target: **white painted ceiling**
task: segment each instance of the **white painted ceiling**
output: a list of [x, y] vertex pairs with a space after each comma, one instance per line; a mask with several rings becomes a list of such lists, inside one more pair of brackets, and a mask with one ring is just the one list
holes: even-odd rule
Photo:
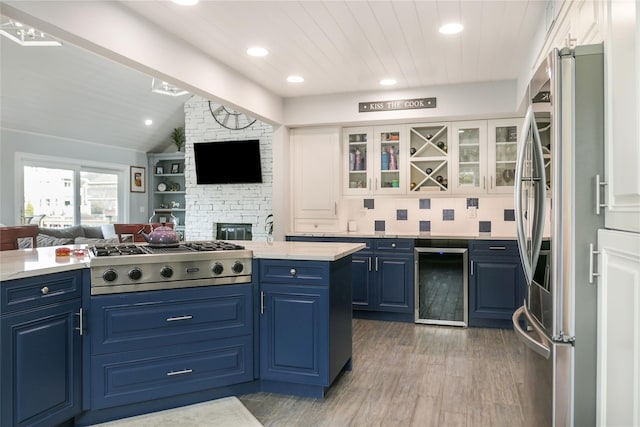
[[[530, 55], [531, 43], [543, 19], [546, 0], [460, 1], [447, 0], [411, 1], [201, 1], [196, 6], [182, 7], [166, 1], [119, 1], [128, 11], [144, 17], [165, 32], [188, 43], [282, 98], [356, 91], [380, 91], [379, 80], [390, 76], [398, 80], [397, 90], [428, 86], [517, 79]], [[170, 130], [183, 124], [182, 105], [188, 96], [176, 98], [150, 93], [151, 77], [65, 43], [62, 48], [24, 48], [1, 39], [0, 126], [130, 148], [142, 151], [159, 151], [166, 147]], [[439, 35], [438, 26], [457, 20], [466, 27], [462, 34], [448, 36]], [[248, 57], [244, 51], [253, 44], [269, 48], [270, 54], [263, 58]], [[297, 85], [286, 82], [288, 74], [303, 74], [305, 82]], [[156, 125], [146, 128], [142, 123], [147, 116], [153, 118]]]

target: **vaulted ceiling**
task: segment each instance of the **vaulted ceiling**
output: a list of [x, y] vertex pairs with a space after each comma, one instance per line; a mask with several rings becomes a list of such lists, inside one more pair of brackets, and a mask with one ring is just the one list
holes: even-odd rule
[[[164, 32], [194, 47], [232, 70], [282, 98], [349, 92], [380, 91], [379, 80], [388, 77], [396, 78], [398, 90], [429, 86], [517, 79], [531, 54], [531, 42], [544, 18], [546, 0], [463, 1], [443, 0], [421, 1], [202, 1], [192, 7], [181, 7], [169, 1], [119, 1], [120, 5], [129, 13], [137, 15]], [[0, 126], [111, 145], [125, 146], [142, 151], [158, 151], [166, 144], [170, 130], [183, 123], [182, 105], [188, 96], [175, 98], [151, 93], [151, 77], [66, 43], [61, 48], [24, 48], [2, 39], [0, 71]], [[439, 25], [454, 21], [460, 22], [466, 27], [461, 34], [445, 36], [438, 33]], [[253, 44], [269, 48], [269, 55], [263, 58], [248, 57], [244, 51]], [[292, 84], [285, 80], [290, 73], [304, 76], [304, 83]], [[155, 125], [146, 128], [142, 123], [146, 117], [153, 118]], [[118, 23], [113, 23], [112, 31], [118, 31]]]

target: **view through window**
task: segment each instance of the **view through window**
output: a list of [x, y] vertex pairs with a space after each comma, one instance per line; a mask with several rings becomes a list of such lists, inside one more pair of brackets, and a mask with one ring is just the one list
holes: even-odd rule
[[34, 166], [24, 166], [24, 196], [23, 207], [25, 222], [32, 222], [36, 218], [44, 227], [62, 228], [77, 224], [86, 225], [97, 225], [118, 222], [118, 173], [114, 171], [80, 170]]

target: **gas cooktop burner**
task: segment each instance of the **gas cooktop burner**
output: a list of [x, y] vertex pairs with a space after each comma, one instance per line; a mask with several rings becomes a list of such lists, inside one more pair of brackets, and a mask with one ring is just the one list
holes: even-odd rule
[[96, 245], [89, 248], [95, 257], [115, 256], [137, 255], [167, 253], [204, 252], [238, 250], [244, 250], [243, 246], [222, 241], [207, 241], [205, 242], [189, 242], [173, 247], [152, 247], [145, 245], [123, 244], [114, 244]]

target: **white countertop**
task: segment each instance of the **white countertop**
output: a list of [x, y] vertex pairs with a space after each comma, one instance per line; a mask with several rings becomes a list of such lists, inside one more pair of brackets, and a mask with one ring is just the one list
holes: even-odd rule
[[253, 251], [253, 257], [257, 259], [313, 260], [318, 261], [334, 261], [348, 255], [352, 254], [365, 247], [364, 243], [306, 242], [296, 242], [276, 241], [272, 242], [258, 241], [230, 241], [243, 246], [247, 249]]
[[[90, 257], [66, 256], [56, 258], [55, 251], [56, 247], [42, 247], [41, 248], [5, 251], [0, 251], [0, 282], [17, 279], [90, 267]], [[282, 242], [233, 241], [238, 244], [253, 252], [253, 257], [257, 259], [275, 259], [321, 261], [334, 261], [351, 254], [365, 247], [365, 244], [358, 243]], [[72, 249], [86, 248], [88, 245], [66, 245]]]
[[[55, 252], [56, 247], [41, 247], [41, 248], [4, 251], [0, 251], [0, 282], [4, 281], [72, 270], [85, 268], [89, 267], [90, 258], [87, 256], [80, 257], [76, 256], [66, 256], [56, 257]], [[66, 245], [72, 249], [77, 249], [86, 248], [88, 245]]]
[[324, 237], [347, 238], [396, 238], [419, 239], [437, 239], [450, 240], [454, 239], [475, 240], [516, 240], [516, 237], [511, 235], [507, 236], [503, 235], [494, 235], [490, 233], [467, 234], [443, 233], [445, 234], [433, 233], [404, 233], [370, 232], [348, 232], [331, 232], [317, 233], [291, 232], [286, 234], [286, 236], [305, 237]]

